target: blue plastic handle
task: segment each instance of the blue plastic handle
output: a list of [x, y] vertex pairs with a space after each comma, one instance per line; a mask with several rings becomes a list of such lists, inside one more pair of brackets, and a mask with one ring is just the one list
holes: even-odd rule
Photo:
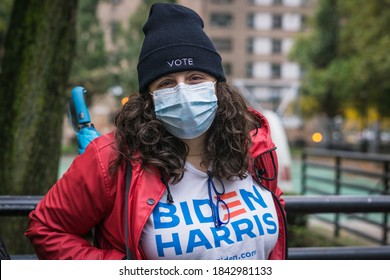
[[75, 108], [78, 124], [84, 124], [89, 123], [91, 122], [89, 113], [85, 102], [84, 95], [87, 92], [86, 89], [80, 86], [77, 86], [72, 89], [71, 96], [72, 94], [72, 100]]

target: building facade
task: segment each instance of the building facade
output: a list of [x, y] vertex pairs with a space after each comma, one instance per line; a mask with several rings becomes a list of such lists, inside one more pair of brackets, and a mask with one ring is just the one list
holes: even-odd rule
[[296, 109], [291, 107], [298, 96], [299, 84], [301, 73], [299, 65], [289, 60], [288, 55], [293, 45], [295, 37], [304, 31], [306, 19], [313, 13], [315, 0], [179, 0], [178, 2], [197, 11], [205, 21], [205, 31], [209, 34], [222, 57], [225, 72], [232, 83], [241, 89], [246, 98], [254, 107], [270, 109], [277, 112], [282, 117], [286, 127], [300, 125], [296, 115]]

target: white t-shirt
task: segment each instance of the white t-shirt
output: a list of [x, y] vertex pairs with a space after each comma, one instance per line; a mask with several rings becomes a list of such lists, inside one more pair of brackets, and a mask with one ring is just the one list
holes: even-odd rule
[[[266, 259], [276, 244], [279, 228], [275, 206], [270, 192], [260, 186], [249, 176], [242, 180], [238, 179], [234, 181], [222, 180], [225, 187], [225, 193], [221, 198], [227, 203], [230, 213], [230, 220], [226, 225], [216, 228], [213, 221], [208, 190], [208, 174], [193, 167], [190, 163], [186, 163], [186, 171], [183, 178], [179, 183], [169, 185], [174, 201], [173, 205], [166, 202], [166, 192], [155, 208], [142, 233], [140, 244], [148, 259]], [[227, 220], [227, 210], [222, 209], [220, 215], [222, 221]], [[216, 203], [215, 196], [212, 201]]]

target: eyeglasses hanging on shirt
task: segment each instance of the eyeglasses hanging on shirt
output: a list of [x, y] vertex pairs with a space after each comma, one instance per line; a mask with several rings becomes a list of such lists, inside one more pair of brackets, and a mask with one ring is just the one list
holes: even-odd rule
[[[213, 174], [208, 170], [208, 191], [209, 195], [210, 205], [212, 212], [213, 221], [216, 228], [218, 228], [229, 223], [230, 219], [230, 211], [225, 201], [221, 198], [225, 193], [225, 187], [221, 179], [217, 178], [213, 179]], [[214, 203], [214, 198], [216, 199], [216, 203]], [[221, 220], [221, 215], [223, 216]]]
[[[230, 219], [230, 211], [226, 202], [222, 198], [225, 193], [225, 186], [220, 178], [214, 178], [212, 172], [208, 171], [208, 191], [213, 220], [215, 227], [218, 228], [229, 223]], [[275, 154], [276, 146], [256, 157], [255, 162], [255, 172], [257, 177], [262, 180], [271, 181], [277, 179], [277, 173], [276, 162], [274, 152]], [[216, 201], [214, 204], [214, 199]], [[221, 215], [223, 216], [221, 220]]]

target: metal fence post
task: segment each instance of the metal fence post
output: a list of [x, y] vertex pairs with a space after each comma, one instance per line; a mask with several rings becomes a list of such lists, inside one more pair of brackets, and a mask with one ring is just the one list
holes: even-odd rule
[[[337, 156], [335, 158], [335, 193], [336, 195], [340, 195], [341, 191], [341, 157]], [[335, 215], [335, 229], [334, 233], [335, 237], [339, 237], [340, 233], [340, 215], [341, 214], [337, 213]]]
[[301, 160], [301, 189], [302, 187], [301, 192], [302, 195], [306, 193], [307, 189], [306, 188], [306, 180], [307, 160], [307, 155], [304, 149], [303, 151], [302, 151]]
[[[384, 170], [383, 179], [383, 194], [385, 195], [389, 195], [389, 181], [388, 177], [390, 168], [389, 167], [389, 161], [385, 161], [383, 164], [383, 172]], [[385, 211], [383, 214], [382, 227], [382, 232], [383, 234], [382, 239], [382, 243], [383, 245], [387, 244], [388, 228], [387, 223], [388, 225], [388, 215]]]

